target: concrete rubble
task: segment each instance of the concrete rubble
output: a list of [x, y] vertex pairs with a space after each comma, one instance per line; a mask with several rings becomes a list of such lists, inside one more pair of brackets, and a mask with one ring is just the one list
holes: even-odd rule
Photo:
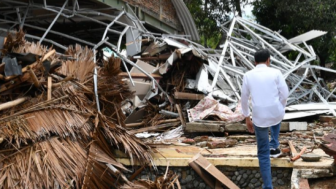
[[[335, 158], [336, 151], [333, 139], [335, 124], [331, 119], [323, 124], [310, 124], [294, 121], [300, 118], [325, 114], [336, 116], [335, 108], [335, 87], [329, 88], [325, 81], [319, 77], [320, 70], [335, 73], [336, 71], [315, 65], [317, 57], [313, 48], [307, 42], [326, 33], [314, 30], [291, 39], [286, 39], [278, 33], [255, 23], [237, 16], [222, 26], [226, 36], [226, 40], [220, 49], [209, 49], [193, 41], [185, 35], [160, 34], [148, 31], [129, 6], [126, 11], [114, 11], [112, 16], [108, 9], [97, 3], [98, 9], [82, 8], [81, 1], [67, 1], [63, 4], [52, 2], [51, 4], [28, 1], [2, 0], [0, 16], [0, 47], [1, 51], [0, 80], [0, 117], [1, 157], [0, 186], [4, 188], [19, 188], [26, 186], [33, 188], [99, 188], [109, 186], [117, 188], [144, 188], [155, 185], [159, 188], [168, 188], [180, 184], [175, 173], [166, 171], [164, 175], [154, 181], [161, 183], [160, 187], [154, 182], [133, 182], [122, 173], [130, 171], [115, 159], [114, 149], [118, 149], [126, 153], [133, 162], [142, 162], [156, 170], [150, 151], [157, 144], [190, 144], [209, 149], [230, 147], [245, 144], [256, 144], [253, 138], [242, 139], [230, 133], [246, 133], [245, 125], [241, 122], [244, 118], [240, 112], [240, 100], [241, 86], [244, 73], [255, 68], [253, 54], [257, 49], [266, 48], [271, 52], [271, 66], [282, 71], [290, 90], [285, 119], [286, 123], [282, 126], [281, 143], [283, 149], [289, 148], [288, 141], [294, 141], [293, 145], [298, 151], [311, 152], [319, 146]], [[90, 23], [101, 29], [99, 41], [86, 40], [70, 33], [54, 30], [60, 18], [66, 23]], [[312, 175], [333, 176], [333, 170], [322, 169]], [[293, 172], [303, 178], [312, 178], [308, 169]], [[38, 16], [45, 17], [49, 24], [43, 28], [37, 20]], [[225, 137], [211, 137], [206, 135], [210, 132], [224, 133]], [[293, 149], [283, 153], [285, 157], [294, 158]], [[191, 137], [200, 132], [201, 136]], [[96, 175], [104, 175], [101, 179]], [[55, 164], [60, 165], [56, 170]], [[54, 36], [61, 36], [62, 40]]]

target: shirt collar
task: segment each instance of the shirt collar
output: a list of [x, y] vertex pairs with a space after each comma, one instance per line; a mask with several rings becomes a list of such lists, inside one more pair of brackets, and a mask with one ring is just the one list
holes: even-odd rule
[[267, 65], [262, 63], [263, 64], [260, 64], [256, 65], [256, 68], [260, 68], [267, 67]]

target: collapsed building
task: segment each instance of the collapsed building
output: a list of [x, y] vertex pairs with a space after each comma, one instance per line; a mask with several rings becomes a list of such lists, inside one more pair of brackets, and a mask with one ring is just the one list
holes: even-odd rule
[[[181, 145], [164, 149], [172, 156], [171, 149], [189, 160], [196, 152], [208, 157], [195, 156], [188, 164], [200, 175], [204, 166], [213, 168], [202, 172], [208, 172], [213, 178], [201, 177], [209, 187], [215, 188], [218, 182], [229, 188], [254, 188], [246, 183], [228, 178], [211, 165], [223, 160], [218, 158], [238, 153], [241, 140], [230, 136], [230, 132], [246, 132], [239, 104], [243, 74], [254, 67], [253, 53], [259, 48], [269, 48], [271, 55], [271, 66], [282, 71], [290, 90], [284, 121], [320, 114], [331, 114], [335, 117], [335, 87], [328, 86], [319, 76], [319, 70], [336, 72], [313, 64], [317, 55], [307, 42], [326, 33], [322, 31], [311, 31], [291, 39], [286, 39], [278, 33], [251, 21], [236, 17], [222, 26], [227, 38], [221, 49], [209, 49], [195, 42], [199, 39], [196, 28], [186, 7], [182, 1], [120, 1], [65, 1], [39, 0], [30, 1], [2, 0], [0, 4], [0, 36], [1, 62], [0, 68], [1, 156], [0, 186], [4, 188], [151, 188], [168, 188], [180, 185], [178, 174], [166, 171], [155, 180], [130, 182], [147, 166], [155, 172], [158, 166], [181, 166], [174, 156], [169, 157], [160, 152], [159, 144]], [[324, 133], [318, 138], [310, 131], [304, 137], [310, 138], [312, 144], [308, 149], [314, 150], [313, 146], [318, 145], [330, 155], [335, 155], [334, 133]], [[324, 167], [317, 168], [321, 173], [318, 177], [333, 176], [333, 160], [324, 157]], [[308, 123], [288, 122], [282, 125], [282, 131], [308, 130]], [[204, 136], [186, 137], [182, 133], [201, 133], [225, 133], [226, 138]], [[301, 169], [291, 173], [303, 178], [315, 178]], [[284, 142], [290, 147], [294, 161], [299, 156], [291, 142]], [[143, 166], [131, 176], [127, 177], [131, 165]], [[284, 163], [287, 159], [279, 160], [286, 167], [294, 167], [292, 162]], [[243, 144], [256, 142], [247, 137]], [[180, 146], [188, 144], [193, 153]], [[238, 166], [233, 162], [225, 161], [227, 166]], [[165, 156], [164, 164], [157, 154]], [[297, 148], [304, 153], [307, 147]], [[306, 168], [315, 168], [300, 162]], [[227, 151], [219, 151], [234, 146]], [[251, 164], [256, 164], [255, 157]], [[251, 183], [255, 188], [257, 183]]]

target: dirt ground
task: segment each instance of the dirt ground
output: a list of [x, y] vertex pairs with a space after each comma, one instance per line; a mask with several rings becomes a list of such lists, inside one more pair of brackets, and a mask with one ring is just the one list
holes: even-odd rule
[[336, 189], [336, 176], [328, 178], [311, 179], [309, 179], [309, 181], [310, 189]]

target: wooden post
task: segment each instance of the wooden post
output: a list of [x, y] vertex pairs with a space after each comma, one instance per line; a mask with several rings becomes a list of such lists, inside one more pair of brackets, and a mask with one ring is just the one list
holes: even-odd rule
[[52, 79], [49, 75], [48, 80], [48, 87], [47, 100], [51, 100], [52, 86]]
[[180, 118], [181, 123], [184, 129], [186, 128], [186, 122], [184, 118], [180, 104], [176, 104], [176, 107], [178, 111]]

